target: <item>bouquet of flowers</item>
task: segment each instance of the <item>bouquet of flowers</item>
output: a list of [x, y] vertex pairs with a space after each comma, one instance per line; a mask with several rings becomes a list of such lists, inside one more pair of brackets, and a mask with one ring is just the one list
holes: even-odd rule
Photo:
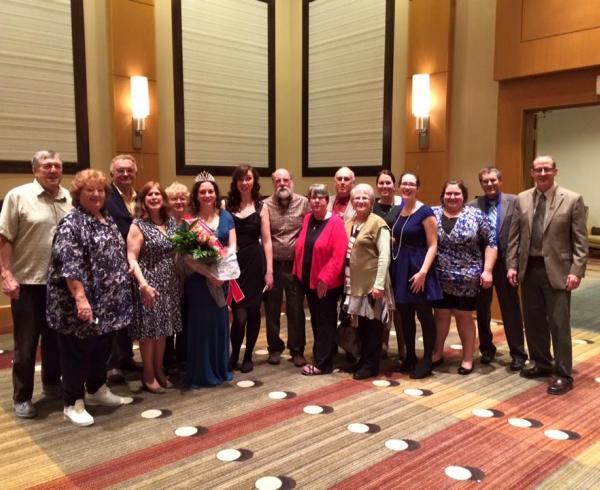
[[185, 219], [181, 226], [169, 240], [175, 245], [175, 249], [178, 253], [199, 265], [212, 276], [221, 281], [230, 281], [226, 297], [223, 287], [214, 285], [208, 280], [207, 285], [216, 303], [220, 306], [228, 304], [234, 299], [239, 302], [245, 297], [235, 279], [240, 276], [240, 270], [236, 255], [221, 244], [215, 234], [203, 223], [198, 219], [189, 222]]
[[184, 220], [181, 226], [169, 240], [174, 244], [177, 252], [181, 254], [190, 256], [196, 261], [207, 266], [212, 266], [220, 262], [226, 254], [226, 250], [219, 242], [216, 236], [206, 229], [206, 226], [201, 223], [199, 219], [189, 222]]

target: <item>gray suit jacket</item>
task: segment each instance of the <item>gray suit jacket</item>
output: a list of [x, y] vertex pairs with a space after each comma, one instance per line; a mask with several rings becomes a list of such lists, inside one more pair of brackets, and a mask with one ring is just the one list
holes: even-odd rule
[[[582, 278], [585, 274], [588, 252], [585, 206], [581, 195], [557, 185], [554, 198], [546, 212], [542, 244], [544, 261], [549, 281], [554, 289], [565, 289], [567, 275], [572, 274]], [[515, 217], [512, 221], [510, 229], [507, 259], [507, 268], [512, 268], [518, 270], [519, 280], [523, 280], [528, 261], [531, 241], [531, 232], [534, 209], [535, 187], [522, 192], [518, 195], [515, 207]]]
[[[506, 260], [509, 238], [509, 234], [511, 223], [513, 219], [516, 200], [517, 200], [517, 195], [511, 194], [501, 193], [499, 225], [499, 229], [497, 234], [498, 238], [498, 248], [499, 256], [502, 260], [504, 265], [506, 266]], [[484, 214], [486, 213], [485, 196], [480, 196], [469, 202], [469, 205], [479, 208]]]

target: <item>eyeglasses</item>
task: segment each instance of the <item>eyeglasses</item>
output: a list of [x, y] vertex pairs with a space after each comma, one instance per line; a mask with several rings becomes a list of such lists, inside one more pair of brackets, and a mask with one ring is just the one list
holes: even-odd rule
[[537, 168], [533, 168], [533, 172], [536, 174], [540, 175], [546, 173], [544, 174], [549, 174], [554, 173], [556, 169], [553, 167], [539, 167]]
[[38, 168], [47, 171], [54, 168], [58, 170], [62, 170], [62, 163], [43, 163], [38, 165]]

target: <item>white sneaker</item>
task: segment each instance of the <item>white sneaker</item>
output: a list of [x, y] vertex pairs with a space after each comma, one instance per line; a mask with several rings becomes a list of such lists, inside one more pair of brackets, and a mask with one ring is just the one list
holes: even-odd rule
[[109, 388], [104, 384], [99, 388], [97, 392], [93, 394], [87, 393], [85, 395], [85, 399], [86, 403], [90, 405], [113, 406], [117, 406], [129, 404], [133, 402], [133, 397], [122, 397], [115, 394], [111, 392]]
[[70, 420], [74, 424], [78, 426], [88, 426], [94, 424], [94, 419], [86, 410], [84, 402], [82, 399], [78, 399], [73, 406], [68, 406], [64, 407], [63, 413], [65, 419]]

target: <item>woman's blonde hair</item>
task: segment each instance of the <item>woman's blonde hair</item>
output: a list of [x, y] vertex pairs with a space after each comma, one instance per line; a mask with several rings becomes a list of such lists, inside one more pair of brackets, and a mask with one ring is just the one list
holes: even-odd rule
[[183, 195], [187, 200], [189, 196], [189, 191], [187, 187], [183, 184], [179, 182], [175, 181], [168, 186], [165, 190], [166, 194], [170, 198], [174, 197], [178, 195]]

